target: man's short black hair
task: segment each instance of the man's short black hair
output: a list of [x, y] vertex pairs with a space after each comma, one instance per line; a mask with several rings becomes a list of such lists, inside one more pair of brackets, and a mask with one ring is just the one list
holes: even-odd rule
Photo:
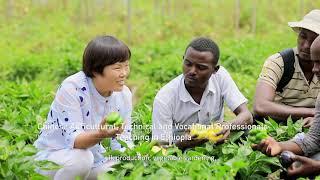
[[185, 50], [185, 54], [187, 50], [190, 47], [194, 48], [195, 50], [203, 52], [204, 51], [210, 51], [213, 55], [216, 62], [212, 62], [214, 63], [218, 63], [219, 58], [220, 54], [220, 51], [218, 45], [212, 40], [208, 38], [204, 37], [198, 37], [191, 41]]
[[114, 64], [118, 62], [123, 62], [130, 59], [131, 55], [131, 52], [127, 45], [125, 44], [121, 41], [112, 36], [97, 36], [96, 38], [90, 41], [84, 51], [83, 58], [83, 70], [87, 77], [94, 77], [93, 73], [95, 72], [101, 74], [103, 73], [103, 70], [105, 66]]

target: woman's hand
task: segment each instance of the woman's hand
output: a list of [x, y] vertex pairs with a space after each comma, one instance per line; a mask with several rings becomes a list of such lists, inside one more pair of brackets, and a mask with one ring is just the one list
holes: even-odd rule
[[106, 118], [104, 118], [101, 122], [99, 126], [99, 130], [98, 131], [102, 138], [116, 137], [117, 135], [122, 133], [123, 131], [124, 124], [120, 127], [111, 126], [106, 123]]

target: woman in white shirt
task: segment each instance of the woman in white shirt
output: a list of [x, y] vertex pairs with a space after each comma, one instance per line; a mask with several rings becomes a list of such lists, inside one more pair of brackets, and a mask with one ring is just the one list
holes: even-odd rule
[[[129, 88], [124, 85], [129, 73], [129, 60], [131, 56], [130, 50], [124, 43], [112, 36], [99, 36], [88, 43], [83, 55], [83, 70], [75, 74], [70, 76], [63, 81], [57, 92], [48, 114], [47, 119], [34, 145], [40, 150], [36, 156], [36, 160], [47, 160], [52, 161], [62, 166], [62, 168], [56, 171], [47, 171], [39, 170], [39, 173], [49, 176], [55, 179], [75, 179], [75, 177], [81, 177], [85, 179], [96, 179], [98, 174], [106, 172], [117, 162], [106, 159], [102, 154], [106, 151], [100, 142], [106, 138], [111, 138], [111, 149], [125, 150], [117, 141], [119, 138], [127, 143], [129, 147], [133, 146], [131, 135], [131, 124], [132, 96]], [[118, 112], [125, 121], [124, 126], [120, 128], [101, 128], [106, 125], [105, 117], [112, 112]]]

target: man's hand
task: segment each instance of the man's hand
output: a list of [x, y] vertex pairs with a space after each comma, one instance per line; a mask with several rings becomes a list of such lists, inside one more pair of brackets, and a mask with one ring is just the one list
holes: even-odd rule
[[252, 145], [252, 148], [256, 150], [258, 150], [265, 154], [269, 156], [275, 156], [281, 153], [282, 152], [282, 148], [279, 143], [274, 139], [271, 137], [269, 137], [263, 140], [258, 144], [256, 144]]
[[208, 141], [208, 139], [198, 138], [198, 136], [196, 135], [191, 135], [189, 131], [189, 130], [185, 133], [184, 138], [185, 140], [183, 141], [187, 141], [186, 142], [199, 145], [204, 143]]
[[208, 141], [208, 139], [202, 138], [198, 138], [197, 135], [195, 135], [191, 136], [190, 133], [186, 133], [187, 139], [187, 141], [196, 143], [200, 143], [200, 144], [204, 143]]
[[99, 126], [99, 131], [98, 131], [102, 138], [116, 137], [117, 135], [122, 133], [123, 131], [124, 124], [120, 127], [116, 127], [112, 128], [108, 127], [107, 122], [106, 124], [106, 119], [104, 118], [101, 122]]
[[314, 121], [314, 117], [306, 117], [308, 118], [304, 118], [303, 121], [303, 127], [309, 128], [312, 124]]
[[230, 129], [225, 128], [216, 134], [214, 135], [216, 136], [223, 135], [223, 138], [222, 136], [219, 140], [218, 139], [216, 143], [219, 144], [224, 143], [225, 140], [229, 137], [230, 133]]
[[187, 131], [184, 135], [184, 137], [180, 139], [185, 139], [177, 142], [176, 141], [176, 145], [181, 149], [191, 148], [202, 144], [208, 141], [208, 139], [198, 139], [196, 135], [192, 136], [191, 136], [189, 131]]
[[302, 156], [296, 155], [292, 158], [295, 161], [301, 162], [300, 163], [298, 166], [297, 163], [293, 163], [288, 169], [288, 176], [307, 176], [318, 175], [320, 172], [320, 161], [313, 160], [313, 159]]

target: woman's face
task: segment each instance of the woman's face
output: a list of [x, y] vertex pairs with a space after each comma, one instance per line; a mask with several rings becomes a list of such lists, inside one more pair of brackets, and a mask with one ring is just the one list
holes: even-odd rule
[[120, 91], [122, 90], [125, 83], [125, 81], [128, 76], [130, 72], [129, 63], [128, 59], [127, 61], [122, 62], [118, 62], [114, 64], [106, 66], [103, 70], [102, 74], [94, 73], [95, 76], [94, 79], [96, 87], [98, 90], [102, 91], [102, 93], [113, 91]]

